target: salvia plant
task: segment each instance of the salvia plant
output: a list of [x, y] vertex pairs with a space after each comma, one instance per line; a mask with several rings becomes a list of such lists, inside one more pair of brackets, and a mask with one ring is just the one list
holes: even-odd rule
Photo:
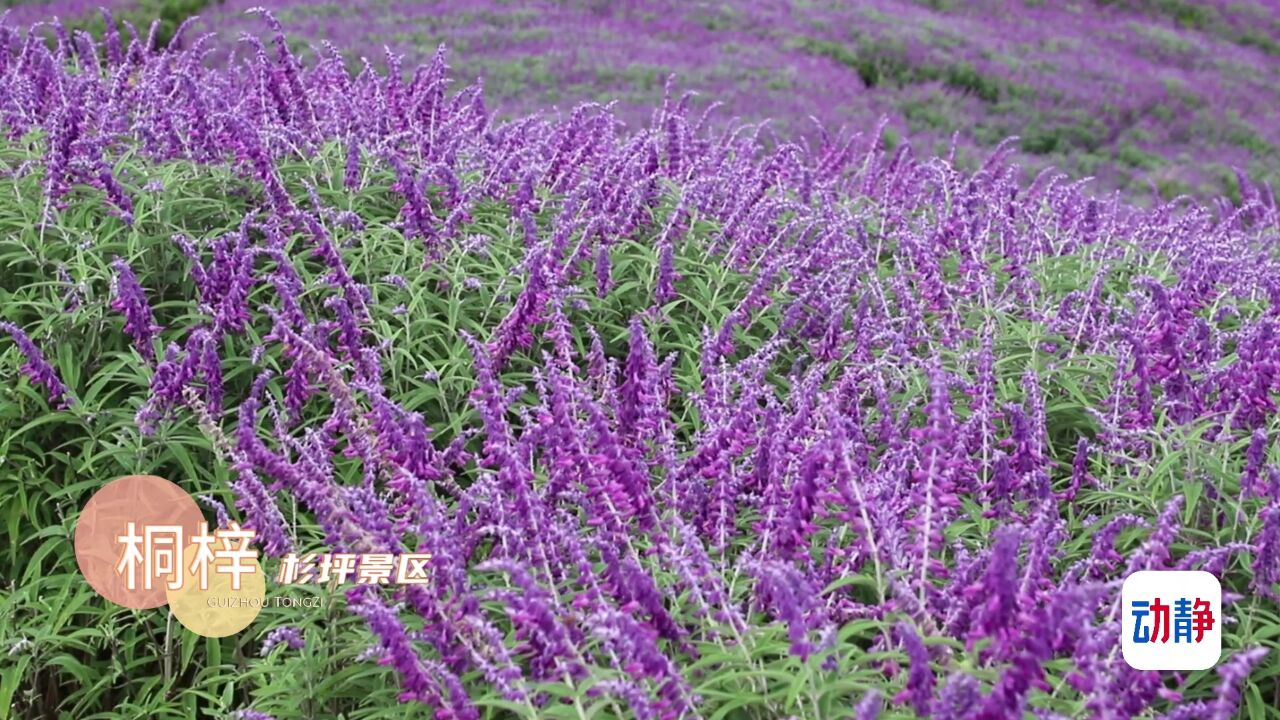
[[[890, 120], [882, 138], [886, 145], [908, 137], [919, 154], [947, 154], [953, 135], [959, 135], [955, 164], [972, 170], [990, 148], [1011, 135], [1019, 136], [1012, 158], [1029, 177], [1048, 165], [1096, 178], [1093, 188], [1123, 188], [1132, 200], [1240, 193], [1233, 167], [1275, 183], [1280, 162], [1280, 129], [1274, 109], [1280, 102], [1280, 15], [1274, 0], [1019, 0], [862, 0], [858, 2], [763, 0], [417, 0], [408, 3], [379, 0], [273, 0], [268, 6], [288, 24], [295, 49], [330, 40], [356, 68], [364, 56], [379, 66], [385, 46], [405, 55], [404, 68], [429, 60], [439, 42], [448, 42], [455, 78], [468, 83], [481, 76], [491, 108], [506, 117], [557, 106], [568, 109], [585, 97], [618, 104], [614, 112], [632, 126], [646, 122], [670, 72], [700, 92], [693, 106], [719, 105], [714, 119], [771, 120], [761, 135], [769, 143], [819, 135], [813, 119], [825, 126], [870, 129], [882, 114]], [[247, 51], [237, 43], [241, 31], [263, 35], [264, 25], [246, 12], [260, 0], [223, 0], [201, 9], [197, 29], [218, 31], [212, 59], [221, 62]]]
[[[1280, 450], [1280, 210], [1269, 187], [1240, 178], [1241, 203], [1179, 201], [1141, 209], [1047, 171], [1025, 184], [1003, 145], [973, 171], [884, 142], [881, 128], [766, 144], [762, 126], [711, 124], [672, 83], [644, 126], [627, 130], [608, 104], [499, 122], [479, 86], [454, 88], [443, 47], [421, 67], [351, 65], [332, 47], [304, 62], [270, 12], [258, 12], [267, 40], [247, 35], [238, 62], [205, 64], [211, 41], [181, 28], [163, 51], [145, 29], [50, 44], [33, 31], [0, 26], [0, 400], [0, 485], [7, 538], [0, 603], [0, 712], [19, 717], [839, 718], [1280, 717]], [[430, 552], [428, 585], [288, 589], [326, 597], [323, 610], [266, 610], [249, 631], [209, 641], [176, 627], [164, 610], [124, 611], [97, 597], [76, 572], [71, 536], [82, 501], [106, 480], [129, 472], [164, 475], [199, 497], [215, 523], [252, 527], [268, 571], [289, 551]], [[1207, 569], [1222, 578], [1225, 603], [1224, 658], [1214, 671], [1137, 672], [1119, 656], [1119, 582], [1142, 569]]]

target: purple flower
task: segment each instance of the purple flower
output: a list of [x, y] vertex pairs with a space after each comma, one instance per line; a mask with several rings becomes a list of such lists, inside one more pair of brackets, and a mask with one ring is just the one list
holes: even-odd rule
[[804, 660], [815, 650], [809, 638], [811, 629], [819, 626], [823, 622], [822, 611], [816, 600], [814, 589], [795, 569], [781, 562], [758, 563], [754, 571], [757, 577], [756, 597], [773, 614], [786, 623], [790, 642], [789, 651]]
[[969, 640], [970, 646], [977, 640], [983, 638], [993, 638], [997, 652], [1003, 652], [1011, 640], [1010, 635], [1017, 629], [1015, 622], [1018, 610], [1017, 585], [1019, 570], [1018, 554], [1022, 543], [1022, 531], [1015, 527], [1004, 527], [997, 531], [984, 578], [981, 582], [963, 590], [963, 594], [978, 601], [978, 606], [974, 611], [976, 618]]
[[97, 178], [98, 182], [114, 205], [119, 216], [125, 223], [131, 225], [133, 221], [133, 203], [110, 169], [104, 167], [99, 173]]
[[359, 142], [353, 139], [348, 141], [347, 146], [347, 154], [344, 177], [344, 186], [351, 190], [355, 190], [359, 188], [361, 175], [360, 164], [361, 156]]
[[1262, 526], [1253, 543], [1255, 556], [1252, 566], [1253, 576], [1252, 587], [1261, 595], [1280, 601], [1280, 595], [1274, 587], [1280, 580], [1280, 471], [1273, 470], [1273, 483], [1276, 483], [1275, 493], [1269, 503], [1261, 512]]
[[[624, 2], [595, 14], [572, 7], [538, 17], [552, 28], [572, 17], [574, 53], [522, 39], [552, 74], [572, 73], [604, 30], [613, 44], [658, 31], [696, 59], [715, 59], [727, 38], [768, 51], [735, 55], [743, 77], [783, 66], [797, 93], [818, 85], [829, 95], [812, 130], [696, 117], [670, 81], [653, 112], [592, 103], [540, 116], [491, 116], [480, 83], [455, 93], [442, 49], [416, 70], [388, 47], [384, 70], [323, 42], [305, 56], [265, 10], [231, 56], [239, 12], [211, 23], [227, 32], [158, 48], [129, 24], [125, 48], [112, 21], [100, 41], [51, 23], [26, 33], [0, 26], [0, 122], [14, 138], [38, 138], [39, 156], [15, 162], [11, 180], [40, 182], [46, 279], [15, 297], [19, 313], [43, 293], [57, 323], [94, 322], [96, 295], [57, 264], [98, 245], [141, 248], [132, 263], [113, 260], [111, 301], [151, 380], [135, 419], [148, 435], [168, 418], [204, 431], [232, 484], [201, 500], [226, 525], [229, 506], [275, 555], [294, 546], [292, 508], [337, 552], [431, 552], [425, 586], [352, 587], [348, 606], [373, 633], [368, 659], [394, 670], [401, 698], [444, 720], [479, 718], [470, 693], [520, 704], [532, 716], [581, 711], [667, 720], [729, 711], [712, 672], [764, 683], [780, 667], [812, 676], [819, 704], [774, 694], [768, 714], [878, 716], [886, 688], [903, 686], [898, 712], [959, 720], [1048, 717], [1046, 696], [1089, 717], [1152, 717], [1180, 698], [1210, 698], [1203, 681], [1132, 671], [1115, 653], [1117, 581], [1133, 569], [1205, 568], [1260, 597], [1230, 598], [1242, 618], [1280, 583], [1280, 471], [1268, 464], [1280, 392], [1280, 283], [1273, 238], [1280, 210], [1262, 179], [1238, 176], [1238, 204], [1132, 206], [1051, 172], [1024, 184], [1021, 167], [1048, 161], [1007, 142], [977, 161], [959, 135], [946, 158], [929, 158], [930, 135], [889, 148], [889, 126], [847, 115], [868, 98], [980, 108], [1000, 92], [955, 91], [975, 78], [1008, 79], [983, 32], [958, 33], [944, 48], [917, 29], [992, 23], [1044, 51], [1042, 25], [1090, 36], [1093, 66], [1127, 66], [1106, 29], [1135, 13], [1067, 13], [1051, 6], [986, 15], [872, 2], [869, 7], [733, 3], [733, 12], [674, 4], [651, 17]], [[193, 205], [176, 274], [147, 236], [161, 178], [196, 169], [225, 191], [233, 218]], [[1095, 122], [1116, 127], [1171, 99], [1166, 69], [1141, 61]], [[1171, 457], [1210, 462], [1186, 471], [1201, 492], [1189, 517], [1178, 498], [1154, 517], [1131, 491]], [[856, 55], [884, 54], [876, 71], [958, 67], [929, 82], [852, 81], [831, 28], [858, 28]], [[61, 237], [85, 190], [104, 196], [98, 214], [139, 215], [139, 227]], [[1254, 655], [1224, 665], [1217, 702], [1192, 705], [1198, 715], [1238, 713]], [[1064, 108], [1090, 107], [1072, 82], [1089, 83], [1093, 71], [1056, 73], [1038, 120], [1055, 127]], [[72, 397], [28, 337], [4, 323], [26, 360], [22, 372], [64, 406]], [[1223, 51], [1226, 65], [1253, 66], [1213, 33], [1196, 33], [1186, 77], [1212, 80], [1198, 53]], [[861, 651], [882, 656], [875, 688], [827, 682]], [[1204, 442], [1239, 451], [1240, 483], [1209, 481], [1218, 462], [1191, 446]], [[133, 402], [96, 374], [108, 366], [86, 357], [84, 386], [100, 399]], [[261, 650], [304, 647], [301, 627], [265, 632]], [[384, 233], [386, 204], [421, 267]], [[503, 2], [467, 21], [510, 25]], [[1255, 111], [1247, 123], [1272, 140], [1280, 137]], [[389, 323], [422, 306], [446, 311]], [[785, 632], [784, 650], [758, 641]], [[763, 80], [749, 94], [772, 97]]]
[[899, 702], [909, 702], [920, 717], [929, 717], [933, 704], [933, 692], [935, 677], [931, 668], [928, 650], [914, 629], [909, 624], [899, 623], [895, 629], [896, 636], [903, 645], [909, 660], [909, 671], [906, 689], [895, 699]]
[[620, 432], [627, 434], [639, 432], [643, 438], [655, 429], [656, 404], [660, 398], [657, 386], [657, 365], [652, 346], [638, 317], [633, 317], [630, 324], [630, 336], [628, 356], [624, 368], [623, 381], [619, 389], [617, 417]]
[[278, 645], [285, 645], [290, 649], [297, 650], [303, 648], [305, 643], [302, 633], [296, 626], [280, 626], [269, 631], [262, 644], [259, 655], [265, 656], [269, 655], [272, 649]]
[[122, 258], [116, 257], [111, 264], [115, 272], [113, 285], [114, 289], [111, 307], [125, 316], [124, 331], [133, 339], [135, 346], [143, 357], [150, 362], [155, 363], [154, 337], [161, 328], [156, 325], [144, 291], [139, 284], [129, 264]]
[[951, 675], [939, 694], [934, 717], [938, 720], [964, 720], [970, 717], [974, 710], [979, 707], [982, 697], [977, 681], [971, 676], [958, 672]]
[[1245, 454], [1246, 462], [1241, 481], [1241, 490], [1244, 495], [1252, 494], [1263, 495], [1263, 489], [1259, 487], [1260, 474], [1265, 462], [1268, 439], [1267, 432], [1261, 428], [1257, 428], [1253, 433]]
[[293, 546], [288, 527], [273, 498], [254, 471], [246, 467], [238, 470], [238, 479], [232, 482], [231, 486], [237, 497], [237, 507], [242, 510], [247, 521], [245, 526], [256, 531], [256, 539], [262, 546], [267, 555], [277, 557], [289, 551]]
[[877, 720], [880, 716], [882, 708], [882, 701], [879, 693], [874, 690], [869, 690], [858, 703], [855, 709], [855, 720]]
[[23, 330], [13, 323], [0, 322], [0, 329], [9, 334], [26, 361], [21, 367], [21, 371], [32, 383], [45, 388], [51, 403], [55, 403], [58, 410], [65, 410], [76, 401], [70, 390], [61, 380], [52, 366], [47, 361], [39, 349]]
[[1255, 647], [1237, 653], [1229, 660], [1218, 667], [1217, 672], [1221, 679], [1216, 692], [1216, 697], [1210, 708], [1210, 720], [1228, 720], [1236, 716], [1241, 697], [1241, 686], [1248, 677], [1252, 668], [1269, 654], [1266, 648]]
[[218, 528], [227, 528], [231, 522], [225, 506], [222, 502], [208, 495], [201, 495], [198, 498], [202, 504], [214, 510]]

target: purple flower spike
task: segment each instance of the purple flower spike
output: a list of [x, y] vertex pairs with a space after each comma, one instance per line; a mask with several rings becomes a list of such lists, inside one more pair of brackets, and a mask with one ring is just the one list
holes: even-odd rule
[[269, 655], [272, 649], [279, 645], [284, 645], [290, 649], [297, 650], [303, 648], [305, 643], [301, 630], [293, 626], [282, 626], [270, 630], [263, 642], [260, 653], [263, 657]]
[[27, 361], [20, 368], [31, 382], [46, 389], [50, 402], [55, 403], [59, 410], [66, 410], [74, 401], [74, 397], [45, 358], [39, 349], [23, 330], [13, 323], [0, 322], [0, 329], [8, 333]]
[[896, 635], [905, 648], [910, 664], [906, 689], [896, 698], [900, 702], [909, 702], [920, 717], [930, 717], [933, 700], [933, 690], [935, 678], [930, 666], [929, 652], [914, 628], [905, 623], [900, 623], [896, 628]]
[[1268, 649], [1255, 647], [1235, 654], [1231, 659], [1217, 668], [1221, 680], [1216, 693], [1216, 697], [1211, 707], [1209, 716], [1211, 720], [1229, 720], [1235, 716], [1241, 700], [1241, 686], [1248, 677], [1252, 668], [1268, 655]]
[[153, 342], [157, 332], [163, 328], [156, 325], [144, 291], [140, 285], [132, 269], [124, 259], [118, 257], [110, 264], [115, 271], [114, 282], [114, 297], [110, 307], [126, 316], [124, 330], [133, 340], [137, 349], [148, 362], [154, 363], [156, 358]]

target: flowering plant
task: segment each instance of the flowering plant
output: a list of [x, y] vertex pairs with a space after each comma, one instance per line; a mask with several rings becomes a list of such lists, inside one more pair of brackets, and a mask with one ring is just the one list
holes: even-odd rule
[[[197, 649], [145, 617], [119, 619], [122, 630], [66, 625], [89, 600], [72, 587], [49, 600], [38, 567], [54, 550], [12, 546], [13, 614], [34, 616], [48, 602], [56, 627], [22, 648], [9, 697], [85, 710], [137, 692], [160, 708], [171, 699], [243, 717], [336, 715], [398, 702], [426, 704], [436, 718], [525, 717], [876, 717], [878, 712], [949, 718], [1190, 716], [1226, 718], [1244, 703], [1262, 713], [1279, 690], [1275, 669], [1251, 675], [1275, 645], [1273, 599], [1280, 581], [1280, 462], [1275, 449], [1280, 348], [1280, 213], [1269, 187], [1241, 184], [1241, 206], [1138, 208], [1097, 197], [1049, 172], [1024, 185], [1001, 149], [973, 172], [884, 145], [879, 131], [766, 147], [759, 127], [709, 128], [671, 87], [649, 126], [623, 133], [609, 106], [581, 105], [566, 116], [495, 120], [478, 85], [453, 92], [443, 50], [409, 76], [349, 66], [335, 50], [304, 64], [273, 17], [261, 13], [274, 36], [233, 67], [209, 69], [201, 37], [166, 52], [108, 30], [107, 51], [46, 45], [1, 25], [0, 97], [9, 154], [43, 159], [4, 172], [1, 255], [8, 259], [4, 331], [2, 436], [7, 497], [56, 537], [72, 491], [104, 473], [161, 471], [255, 531], [269, 559], [318, 543], [343, 553], [430, 553], [430, 584], [345, 588], [327, 616], [292, 618], [247, 655], [235, 639]], [[1233, 655], [1214, 678], [1135, 671], [1119, 658], [1119, 581], [1141, 569], [1205, 569], [1222, 577]], [[108, 671], [96, 649], [124, 643], [154, 644], [163, 693], [118, 671], [99, 688], [66, 680]], [[277, 661], [303, 671], [289, 680], [268, 677]]]

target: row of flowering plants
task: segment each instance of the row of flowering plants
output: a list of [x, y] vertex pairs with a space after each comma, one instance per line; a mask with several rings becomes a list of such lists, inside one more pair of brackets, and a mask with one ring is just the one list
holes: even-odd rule
[[[1047, 172], [1026, 186], [1000, 149], [974, 172], [880, 143], [880, 129], [766, 146], [755, 125], [716, 130], [671, 88], [645, 128], [624, 132], [609, 105], [497, 122], [478, 87], [452, 88], [443, 49], [421, 68], [350, 68], [332, 47], [304, 64], [269, 13], [273, 43], [248, 42], [245, 62], [215, 70], [201, 62], [208, 39], [188, 37], [161, 52], [140, 32], [60, 33], [48, 43], [14, 27], [0, 29], [0, 397], [0, 513], [8, 541], [0, 552], [0, 712], [19, 717], [839, 718], [1280, 717], [1280, 585], [1280, 327], [1280, 213], [1270, 189], [1241, 178], [1242, 202], [1138, 209]], [[99, 599], [76, 572], [71, 536], [82, 501], [108, 478], [131, 473], [161, 474], [204, 499], [212, 517], [254, 529], [269, 572], [290, 551], [431, 553], [428, 585], [290, 589], [325, 597], [324, 609], [268, 608], [244, 634], [214, 641], [177, 628], [164, 610], [127, 611]], [[1137, 672], [1119, 657], [1119, 582], [1140, 569], [1206, 569], [1221, 577], [1226, 605], [1223, 663], [1192, 673]]]
[[[1073, 0], [1069, 2], [986, 0], [867, 0], [844, 2], [633, 0], [416, 0], [410, 4], [373, 0], [272, 0], [268, 7], [289, 26], [291, 44], [331, 40], [350, 59], [380, 59], [387, 45], [414, 64], [429, 59], [439, 41], [448, 42], [455, 78], [467, 83], [481, 75], [492, 109], [519, 114], [556, 105], [567, 108], [584, 98], [617, 101], [616, 114], [633, 125], [647, 120], [670, 72], [701, 93], [694, 103], [721, 102], [718, 117], [769, 122], [779, 137], [814, 136], [814, 117], [824, 125], [870, 128], [882, 114], [890, 119], [883, 141], [908, 136], [919, 154], [940, 155], [958, 133], [957, 164], [970, 169], [990, 148], [1012, 134], [1019, 137], [1012, 157], [1028, 176], [1049, 164], [1073, 175], [1092, 175], [1094, 190], [1120, 188], [1139, 201], [1157, 194], [1167, 200], [1184, 193], [1207, 197], [1238, 192], [1233, 166], [1274, 183], [1280, 160], [1280, 129], [1274, 109], [1280, 102], [1280, 16], [1271, 0]], [[244, 13], [259, 0], [221, 0], [202, 9], [198, 28], [218, 31], [215, 56], [223, 59], [240, 50], [239, 32], [266, 33], [257, 19]]]

